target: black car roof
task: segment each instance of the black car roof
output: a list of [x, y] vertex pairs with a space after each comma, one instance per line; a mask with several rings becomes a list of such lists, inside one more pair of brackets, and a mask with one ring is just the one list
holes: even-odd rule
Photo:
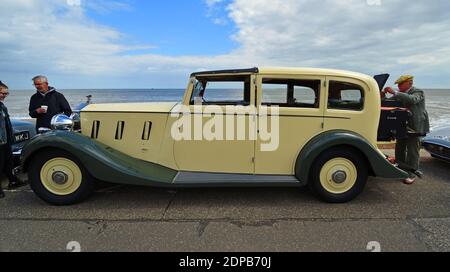
[[244, 69], [242, 69], [220, 70], [196, 72], [191, 74], [191, 76], [205, 75], [216, 74], [232, 74], [251, 73], [258, 73], [259, 71], [260, 70], [256, 67], [252, 68]]

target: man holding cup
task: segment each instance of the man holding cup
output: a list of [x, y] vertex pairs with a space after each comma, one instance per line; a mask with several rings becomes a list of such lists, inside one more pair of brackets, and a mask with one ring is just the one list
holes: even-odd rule
[[36, 88], [37, 92], [31, 97], [29, 107], [29, 114], [32, 118], [36, 118], [36, 129], [37, 131], [41, 128], [51, 129], [51, 120], [55, 115], [63, 113], [68, 116], [72, 115], [72, 111], [69, 104], [63, 94], [57, 92], [55, 88], [49, 86], [47, 77], [43, 76], [37, 76], [32, 79], [33, 83]]

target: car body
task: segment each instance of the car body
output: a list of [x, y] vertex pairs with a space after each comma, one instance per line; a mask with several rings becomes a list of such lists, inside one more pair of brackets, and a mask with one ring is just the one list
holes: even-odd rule
[[[28, 173], [31, 186], [38, 196], [51, 204], [62, 205], [76, 203], [87, 197], [92, 190], [94, 179], [115, 183], [167, 187], [254, 186], [300, 186], [309, 185], [318, 196], [328, 202], [345, 202], [351, 200], [361, 193], [369, 175], [387, 178], [406, 178], [407, 174], [390, 163], [377, 147], [377, 131], [380, 119], [381, 103], [378, 83], [370, 76], [352, 72], [327, 69], [299, 68], [253, 68], [192, 73], [182, 102], [176, 103], [92, 104], [80, 111], [81, 133], [66, 131], [53, 131], [36, 137], [25, 146], [22, 156], [23, 170]], [[225, 139], [196, 137], [195, 122], [209, 126], [224, 127], [232, 132]], [[244, 134], [257, 137], [235, 137], [239, 121], [228, 124], [228, 118], [236, 118], [247, 124], [258, 124], [255, 128], [249, 125]], [[265, 123], [278, 131], [272, 139], [261, 137], [268, 130], [261, 126]], [[194, 124], [194, 131], [183, 130], [179, 124]], [[179, 132], [187, 137], [179, 139], [175, 135]], [[208, 112], [212, 107], [218, 112]], [[275, 149], [269, 146], [274, 143]]]
[[14, 143], [12, 146], [13, 158], [14, 162], [14, 166], [20, 166], [20, 157], [22, 149], [26, 142], [36, 135], [36, 131], [35, 126], [32, 122], [27, 121], [13, 118], [11, 121], [12, 127], [13, 129]]
[[431, 154], [431, 156], [445, 161], [450, 163], [450, 127], [448, 126], [446, 127], [442, 127], [435, 130], [431, 132], [428, 136], [424, 138], [422, 146]]

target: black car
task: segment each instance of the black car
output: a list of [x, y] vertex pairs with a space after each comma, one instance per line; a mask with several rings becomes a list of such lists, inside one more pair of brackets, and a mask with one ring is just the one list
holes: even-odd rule
[[423, 146], [431, 155], [431, 156], [445, 161], [450, 162], [450, 126], [448, 127], [444, 127], [436, 130], [431, 133], [425, 138], [423, 142]]
[[11, 121], [13, 129], [14, 141], [14, 143], [12, 147], [13, 153], [14, 166], [18, 166], [20, 163], [20, 157], [21, 151], [26, 142], [30, 139], [36, 135], [35, 124], [31, 122], [17, 119], [12, 119]]

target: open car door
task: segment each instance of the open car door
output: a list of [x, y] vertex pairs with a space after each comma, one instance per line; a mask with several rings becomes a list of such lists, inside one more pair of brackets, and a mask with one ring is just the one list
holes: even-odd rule
[[382, 91], [388, 80], [390, 76], [390, 74], [382, 74], [374, 76], [374, 78], [378, 84], [380, 92], [381, 91]]
[[[390, 141], [394, 140], [403, 139], [407, 137], [408, 110], [401, 108], [403, 104], [398, 101], [390, 99], [383, 99], [381, 105], [382, 103], [381, 115], [379, 127], [378, 132], [378, 141]], [[381, 93], [384, 88], [390, 76], [389, 74], [382, 74], [374, 76], [374, 78], [378, 84]]]

